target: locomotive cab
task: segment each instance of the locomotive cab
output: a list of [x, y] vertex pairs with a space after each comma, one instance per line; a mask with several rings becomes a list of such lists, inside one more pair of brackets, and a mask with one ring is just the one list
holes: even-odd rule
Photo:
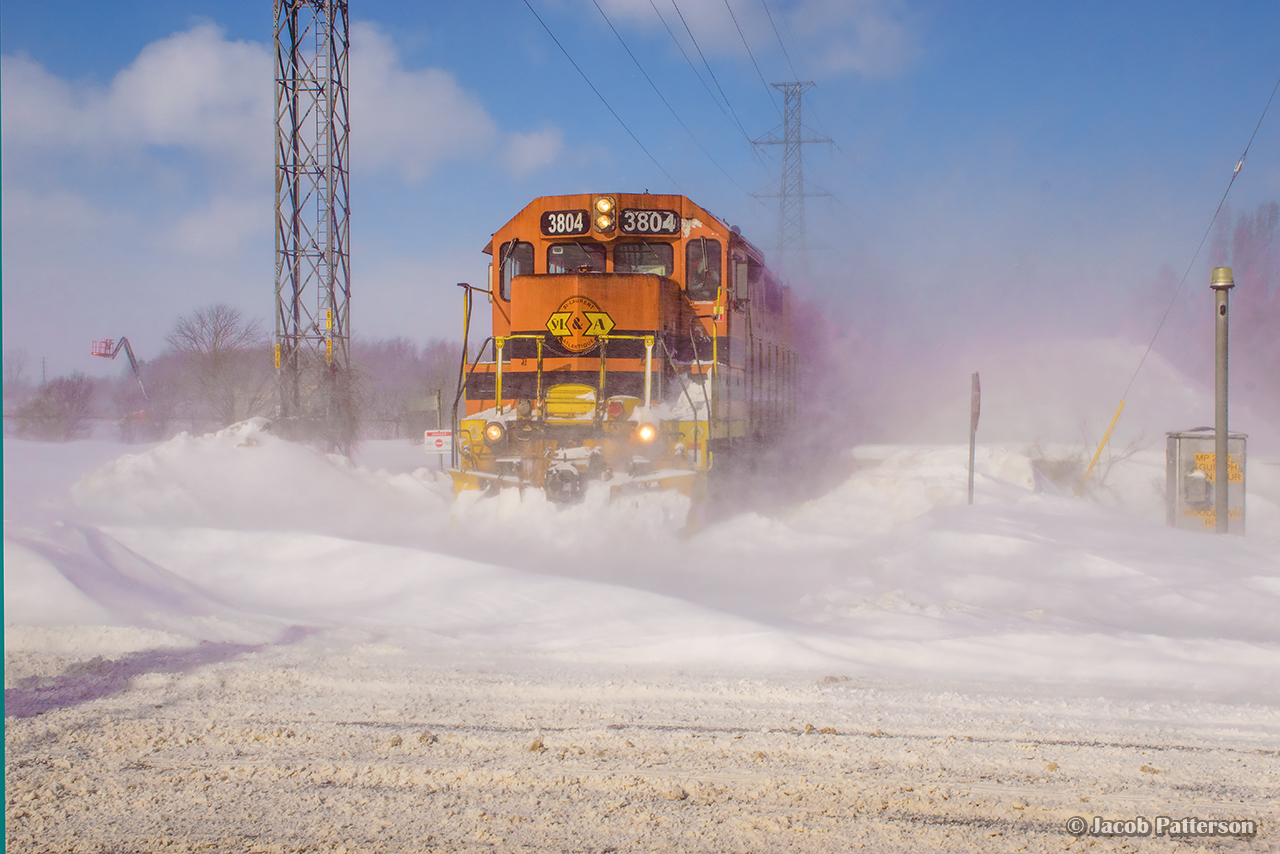
[[[495, 233], [484, 251], [492, 257], [488, 287], [493, 333], [465, 365], [457, 417], [453, 477], [457, 490], [534, 485], [558, 502], [575, 500], [593, 479], [610, 483], [614, 492], [673, 488], [698, 498], [717, 456], [774, 433], [793, 412], [797, 361], [792, 346], [788, 301], [765, 300], [763, 256], [730, 227], [683, 196], [642, 194], [549, 196], [537, 199]], [[749, 270], [757, 271], [755, 295]]]

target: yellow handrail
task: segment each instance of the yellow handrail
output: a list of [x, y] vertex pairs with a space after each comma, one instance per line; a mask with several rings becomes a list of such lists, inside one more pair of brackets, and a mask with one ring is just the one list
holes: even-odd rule
[[[495, 386], [495, 405], [500, 415], [502, 411], [502, 357], [506, 342], [513, 339], [531, 339], [537, 342], [536, 394], [540, 409], [543, 399], [543, 349], [545, 335], [533, 333], [513, 333], [508, 336], [494, 336], [496, 353]], [[602, 395], [606, 373], [606, 345], [608, 340], [632, 340], [643, 341], [646, 347], [645, 366], [645, 407], [651, 406], [652, 370], [652, 351], [656, 339], [654, 335], [605, 334], [596, 336], [601, 341], [600, 354], [600, 390]]]

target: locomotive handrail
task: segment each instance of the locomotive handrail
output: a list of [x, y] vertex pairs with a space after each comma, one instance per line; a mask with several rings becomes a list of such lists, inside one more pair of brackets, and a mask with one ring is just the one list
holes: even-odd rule
[[[696, 406], [688, 389], [688, 383], [684, 381], [683, 375], [679, 373], [674, 359], [665, 341], [659, 341], [673, 373], [681, 383], [681, 388], [691, 408], [695, 425], [698, 421]], [[711, 428], [711, 416], [709, 404], [706, 417], [707, 429], [705, 435], [709, 444]], [[711, 468], [712, 460], [708, 443], [707, 470]], [[695, 451], [697, 437], [695, 432]]]
[[466, 371], [465, 377], [459, 385], [459, 389], [454, 403], [455, 421], [456, 423], [456, 411], [457, 405], [465, 391], [470, 378], [479, 362], [480, 357], [483, 353], [484, 349], [492, 339], [492, 335], [484, 340], [479, 348], [475, 359], [472, 363], [470, 369]]
[[514, 333], [504, 336], [494, 336], [495, 348], [495, 404], [498, 414], [503, 414], [502, 397], [502, 355], [504, 347], [506, 341], [512, 339], [534, 339], [537, 343], [536, 399], [541, 407], [542, 399], [542, 361], [543, 335], [528, 333]]
[[[644, 405], [647, 409], [651, 404], [652, 353], [655, 340], [655, 335], [628, 335], [624, 334], [598, 336], [602, 342], [614, 338], [622, 340], [644, 340], [646, 351], [645, 378], [644, 389]], [[601, 354], [602, 363], [604, 358], [604, 351], [602, 347]], [[603, 395], [603, 382], [601, 392]]]
[[[712, 437], [711, 416], [712, 407], [707, 390], [707, 378], [703, 370], [698, 352], [697, 342], [694, 337], [695, 319], [690, 320], [690, 336], [692, 351], [699, 373], [704, 375], [702, 389], [704, 400], [707, 410], [707, 431], [706, 436], [708, 443], [707, 453], [708, 457], [708, 469], [710, 468], [711, 452], [709, 442]], [[716, 338], [712, 338], [713, 345], [711, 378], [714, 393], [716, 380], [718, 379], [718, 369], [715, 363], [716, 355]], [[696, 423], [696, 407], [694, 413]], [[713, 323], [713, 329], [717, 328]], [[700, 324], [696, 327], [701, 329]]]
[[638, 335], [620, 334], [616, 335], [605, 334], [596, 336], [601, 343], [600, 352], [600, 396], [602, 400], [604, 393], [605, 371], [605, 354], [607, 341], [612, 339], [625, 340], [639, 340], [645, 342], [646, 350], [644, 392], [644, 407], [649, 408], [651, 404], [652, 353], [655, 336], [651, 335]]
[[[503, 412], [502, 399], [503, 350], [506, 341], [514, 339], [534, 340], [537, 346], [536, 387], [535, 396], [541, 410], [543, 401], [543, 347], [546, 335], [534, 333], [514, 333], [504, 336], [492, 336], [495, 346], [495, 400], [495, 406], [499, 414]], [[652, 359], [654, 343], [656, 339], [655, 335], [609, 334], [596, 335], [600, 343], [599, 353], [600, 367], [600, 375], [598, 387], [598, 402], [603, 400], [606, 375], [606, 358], [607, 342], [612, 339], [644, 341], [646, 348], [644, 382], [644, 404], [646, 408], [651, 407], [652, 397]], [[479, 363], [478, 358], [472, 367], [472, 372]]]

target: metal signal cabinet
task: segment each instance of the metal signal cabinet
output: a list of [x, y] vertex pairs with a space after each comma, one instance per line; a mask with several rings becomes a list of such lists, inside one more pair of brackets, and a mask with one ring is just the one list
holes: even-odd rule
[[[1216, 527], [1215, 496], [1215, 435], [1212, 427], [1167, 434], [1166, 461], [1166, 521], [1169, 526], [1182, 529], [1213, 532]], [[1247, 434], [1229, 433], [1228, 441], [1228, 533], [1242, 536], [1245, 532], [1246, 510], [1246, 468]]]

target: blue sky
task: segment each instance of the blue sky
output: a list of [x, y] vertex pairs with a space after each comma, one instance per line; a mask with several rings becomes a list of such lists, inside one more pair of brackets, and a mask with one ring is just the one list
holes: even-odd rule
[[[806, 149], [806, 179], [834, 196], [807, 204], [815, 276], [800, 287], [831, 316], [856, 328], [887, 324], [924, 339], [964, 322], [989, 335], [1048, 325], [1065, 335], [1115, 335], [1115, 315], [1165, 267], [1185, 269], [1280, 73], [1280, 3], [972, 3], [810, 0], [729, 0], [761, 71], [754, 66], [722, 0], [676, 0], [746, 135], [703, 87], [708, 75], [668, 0], [600, 0], [600, 6], [698, 142], [683, 130], [628, 57], [592, 0], [529, 1], [675, 183], [648, 159], [587, 87], [522, 0], [450, 4], [358, 0], [352, 3], [353, 332], [364, 336], [458, 337], [458, 280], [483, 281], [487, 236], [536, 195], [595, 190], [682, 191], [769, 247], [776, 227], [774, 203], [751, 198], [777, 181], [778, 155], [754, 152], [745, 137], [763, 137], [781, 121], [762, 81], [813, 80], [805, 123], [837, 144]], [[174, 319], [198, 306], [224, 300], [267, 322], [273, 303], [270, 4], [265, 2], [62, 2], [8, 0], [0, 9], [3, 62], [3, 346], [48, 359], [50, 372], [115, 370], [87, 354], [90, 339], [128, 335], [143, 359], [157, 354]], [[1280, 105], [1272, 105], [1230, 199], [1237, 212], [1280, 197]], [[700, 68], [700, 81], [664, 26], [664, 19]]]

